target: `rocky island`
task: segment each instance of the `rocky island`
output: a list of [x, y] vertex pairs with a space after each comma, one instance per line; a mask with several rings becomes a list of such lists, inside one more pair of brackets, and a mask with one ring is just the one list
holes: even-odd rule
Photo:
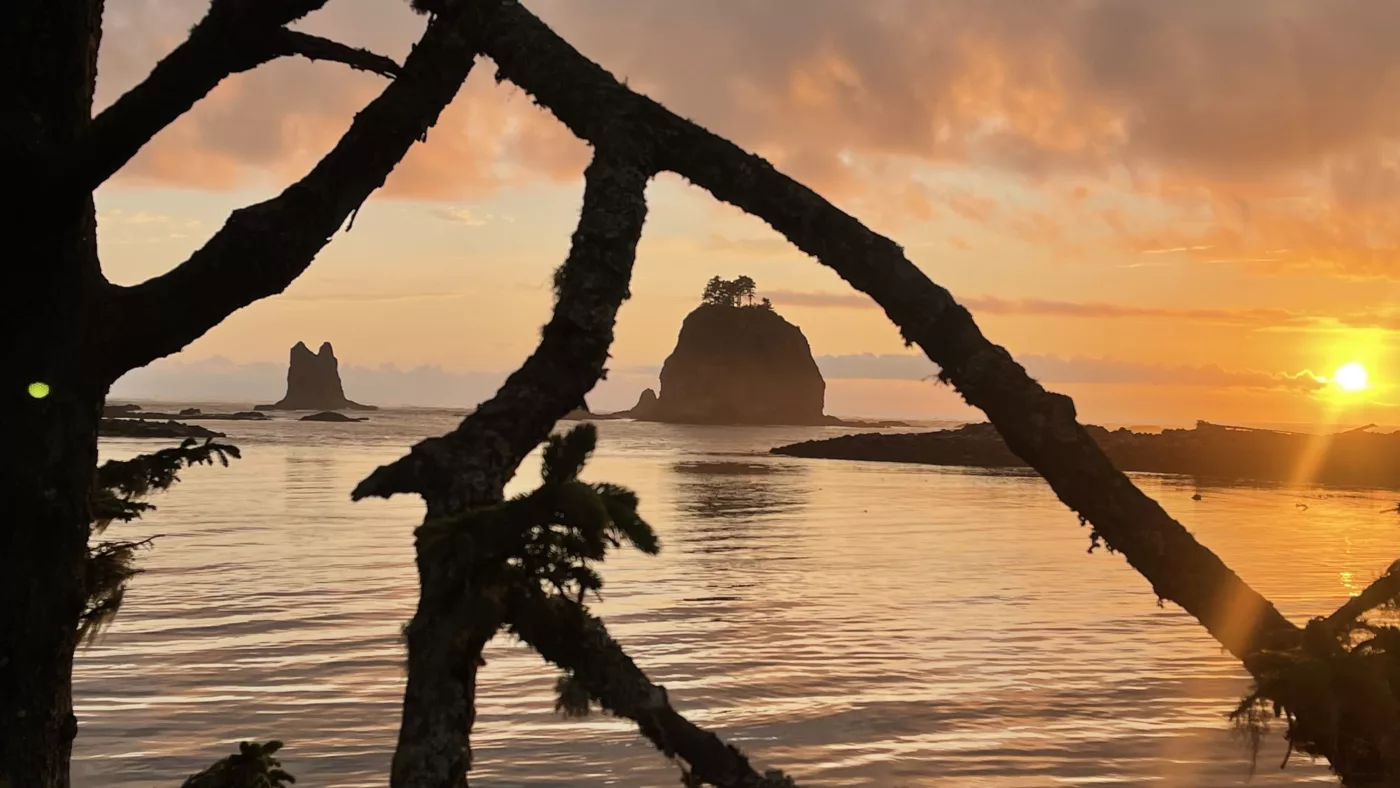
[[224, 433], [173, 420], [267, 420], [267, 414], [249, 411], [233, 413], [205, 413], [197, 408], [187, 408], [174, 413], [144, 411], [141, 406], [134, 404], [105, 404], [99, 424], [99, 437], [126, 437], [159, 439], [192, 437], [199, 438], [226, 437]]
[[633, 409], [611, 416], [658, 422], [715, 425], [841, 425], [847, 423], [824, 414], [825, 384], [803, 331], [777, 313], [768, 299], [756, 301], [754, 280], [741, 276], [734, 280], [711, 279], [703, 294], [702, 303], [684, 319], [675, 347], [660, 372], [660, 393], [646, 389]]
[[198, 425], [185, 424], [171, 420], [150, 420], [135, 418], [112, 418], [104, 417], [99, 420], [98, 433], [99, 437], [143, 438], [152, 439], [185, 438], [216, 438], [227, 437], [224, 433], [211, 430]]
[[323, 422], [338, 423], [350, 423], [367, 421], [368, 417], [353, 417], [334, 411], [324, 411], [300, 417], [299, 421]]
[[[1378, 433], [1370, 430], [1374, 425], [1332, 434], [1321, 435], [1218, 425], [1201, 421], [1192, 429], [1168, 429], [1156, 434], [1089, 426], [1084, 427], [1119, 469], [1125, 471], [1187, 475], [1207, 479], [1310, 483], [1400, 489], [1400, 433]], [[825, 440], [809, 441], [771, 449], [772, 453], [787, 456], [979, 467], [1028, 467], [1008, 448], [992, 424], [981, 423], [928, 433], [849, 435]]]
[[325, 411], [354, 410], [378, 410], [375, 406], [365, 405], [351, 401], [345, 395], [338, 371], [338, 363], [330, 342], [323, 343], [315, 354], [304, 343], [299, 342], [290, 349], [286, 394], [282, 400], [270, 405], [259, 405], [255, 409], [259, 411], [278, 410], [302, 410]]

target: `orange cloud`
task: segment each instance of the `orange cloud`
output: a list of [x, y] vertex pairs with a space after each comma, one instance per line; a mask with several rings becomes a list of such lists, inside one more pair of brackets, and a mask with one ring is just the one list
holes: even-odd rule
[[[1216, 365], [1190, 366], [1173, 366], [1099, 358], [1022, 354], [1016, 358], [1032, 376], [1046, 383], [1063, 384], [1150, 384], [1218, 388], [1272, 389], [1305, 392], [1319, 391], [1327, 386], [1325, 381], [1307, 370], [1297, 373], [1279, 373], [1250, 370], [1228, 370]], [[926, 357], [909, 354], [855, 354], [838, 356], [819, 356], [817, 362], [824, 376], [835, 379], [914, 380], [932, 379], [936, 374], [936, 368]]]
[[[1400, 331], [1400, 311], [1390, 309], [1326, 315], [1315, 315], [1291, 310], [1274, 308], [1214, 309], [1204, 308], [1175, 308], [1090, 302], [1075, 302], [1033, 298], [1008, 299], [990, 295], [957, 297], [957, 301], [976, 315], [1032, 316], [1091, 319], [1160, 319], [1242, 326], [1257, 329], [1293, 329], [1322, 331], [1343, 328]], [[878, 309], [873, 300], [861, 293], [810, 292], [787, 290], [766, 290], [763, 294], [779, 306], [833, 308]]]
[[[1281, 268], [1320, 268], [1350, 275], [1392, 277], [1400, 268], [1400, 59], [1393, 33], [1400, 28], [1400, 5], [1369, 0], [1251, 0], [1124, 3], [1111, 0], [1047, 0], [1031, 3], [787, 0], [762, 3], [656, 3], [649, 0], [612, 0], [594, 4], [539, 0], [529, 5], [586, 52], [680, 112], [763, 154], [862, 215], [938, 222], [942, 209], [1030, 244], [1076, 253], [1105, 242], [1084, 228], [1106, 222], [1117, 251], [1186, 246], [1182, 259]], [[122, 181], [216, 188], [295, 177], [328, 148], [380, 83], [332, 64], [278, 63], [229, 81], [150, 146], [122, 176]], [[485, 62], [439, 125], [387, 183], [386, 195], [457, 200], [523, 181], [577, 179], [587, 148], [511, 88], [493, 86]], [[110, 8], [100, 67], [100, 104], [136, 80], [188, 30], [202, 8], [143, 2]], [[312, 16], [305, 28], [402, 57], [423, 23], [402, 4], [343, 3]], [[933, 167], [956, 183], [933, 190], [913, 182], [910, 165]], [[1045, 199], [1037, 209], [1003, 198], [1008, 182]]]

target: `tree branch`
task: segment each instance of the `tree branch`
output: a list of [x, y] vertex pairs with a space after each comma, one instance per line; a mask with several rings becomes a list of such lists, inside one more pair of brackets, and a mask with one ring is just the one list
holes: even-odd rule
[[474, 62], [483, 21], [479, 16], [456, 10], [433, 19], [396, 80], [357, 115], [348, 131], [312, 171], [271, 200], [234, 211], [223, 227], [186, 261], [169, 272], [130, 288], [112, 287], [106, 307], [112, 324], [102, 356], [107, 362], [101, 371], [108, 381], [157, 358], [177, 352], [238, 309], [285, 289], [307, 266], [341, 224], [383, 182], [416, 140], [422, 139], [457, 92]]
[[654, 684], [609, 634], [603, 622], [574, 601], [559, 596], [545, 597], [536, 590], [515, 595], [507, 612], [509, 630], [546, 659], [569, 672], [605, 710], [636, 722], [640, 732], [668, 758], [682, 757], [694, 777], [720, 788], [780, 788], [797, 784], [777, 770], [761, 775], [753, 769], [745, 755], [715, 734], [696, 726], [672, 707], [665, 688]]
[[286, 25], [324, 6], [327, 0], [216, 0], [186, 40], [159, 62], [146, 78], [95, 117], [85, 146], [75, 159], [68, 181], [74, 191], [91, 191], [112, 176], [160, 131], [187, 112], [225, 78], [293, 52], [294, 43], [278, 33]]
[[580, 137], [592, 141], [620, 126], [656, 143], [658, 167], [678, 173], [715, 196], [761, 219], [880, 304], [910, 344], [916, 344], [942, 369], [941, 378], [955, 387], [966, 401], [984, 411], [1012, 450], [1047, 480], [1062, 502], [1093, 524], [1096, 534], [1148, 579], [1159, 597], [1176, 602], [1196, 618], [1231, 652], [1242, 659], [1273, 641], [1296, 641], [1300, 631], [1117, 469], [1078, 422], [1071, 399], [1045, 390], [1002, 348], [986, 340], [966, 309], [904, 257], [902, 249], [753, 155], [626, 88], [600, 66], [590, 61], [514, 0], [490, 0], [501, 9], [484, 33], [483, 52], [498, 65], [497, 77], [518, 85]]
[[1384, 574], [1373, 582], [1359, 594], [1353, 597], [1324, 619], [1324, 623], [1331, 632], [1338, 632], [1348, 627], [1367, 612], [1400, 597], [1400, 560], [1390, 566]]
[[[407, 490], [423, 494], [430, 519], [455, 515], [502, 500], [504, 486], [524, 458], [603, 376], [618, 308], [628, 296], [632, 267], [645, 216], [645, 185], [652, 174], [642, 147], [608, 140], [587, 169], [582, 211], [568, 258], [555, 276], [557, 304], [536, 351], [490, 400], [479, 407], [452, 433], [419, 443], [404, 459], [375, 471], [354, 490], [355, 499]], [[392, 788], [457, 788], [472, 764], [469, 742], [474, 715], [475, 678], [483, 647], [499, 631], [504, 590], [476, 576], [454, 556], [433, 551], [419, 534], [417, 559], [421, 585], [420, 604], [407, 630], [408, 676], [398, 748], [392, 764]]]
[[608, 151], [630, 150], [629, 155], [644, 157], [639, 145], [618, 142], [615, 137], [603, 139], [587, 175], [583, 210], [568, 259], [554, 279], [558, 300], [553, 318], [545, 328], [539, 347], [490, 400], [481, 405], [452, 432], [420, 442], [404, 457], [371, 473], [352, 492], [353, 500], [411, 492], [425, 495], [433, 512], [434, 500], [454, 513], [479, 504], [483, 491], [500, 491], [522, 459], [548, 436], [549, 430], [581, 401], [603, 375], [618, 302], [628, 297], [628, 281], [645, 211], [642, 189], [653, 170], [647, 165], [634, 163]]
[[403, 68], [393, 59], [366, 49], [353, 47], [333, 40], [293, 30], [281, 29], [274, 33], [273, 39], [282, 56], [300, 56], [312, 61], [338, 62], [352, 68], [391, 78], [399, 76]]

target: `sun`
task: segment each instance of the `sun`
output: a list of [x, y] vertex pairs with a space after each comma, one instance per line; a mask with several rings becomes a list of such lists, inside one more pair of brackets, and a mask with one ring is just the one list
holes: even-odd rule
[[1339, 367], [1334, 374], [1333, 379], [1342, 390], [1352, 392], [1367, 389], [1368, 381], [1368, 373], [1360, 363], [1350, 362]]

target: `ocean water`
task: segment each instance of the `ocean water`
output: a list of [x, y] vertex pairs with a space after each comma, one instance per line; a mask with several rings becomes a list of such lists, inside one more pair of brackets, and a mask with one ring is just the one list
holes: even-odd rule
[[[1295, 755], [1281, 772], [1282, 741], [1268, 740], [1251, 779], [1249, 752], [1225, 720], [1248, 683], [1242, 669], [1191, 619], [1172, 605], [1159, 606], [1146, 583], [1119, 556], [1088, 552], [1088, 530], [1030, 473], [787, 458], [766, 455], [770, 446], [843, 432], [832, 428], [708, 428], [603, 421], [599, 452], [584, 476], [631, 486], [664, 543], [660, 557], [621, 552], [605, 564], [604, 600], [594, 606], [616, 636], [683, 713], [744, 749], [760, 768], [782, 767], [806, 786], [1266, 786], [1332, 783], [1324, 766]], [[360, 424], [209, 422], [245, 452], [229, 469], [194, 467], [144, 522], [113, 526], [114, 537], [157, 536], [113, 629], [79, 656], [74, 686], [80, 722], [74, 784], [86, 788], [172, 786], [247, 739], [282, 738], [284, 762], [304, 786], [383, 786], [395, 740], [404, 675], [400, 631], [417, 601], [411, 534], [423, 511], [416, 497], [350, 503], [348, 491], [369, 471], [457, 421], [450, 411], [379, 411]], [[1295, 621], [1330, 611], [1400, 555], [1400, 519], [1378, 513], [1397, 496], [1383, 491], [1266, 487], [1200, 487], [1190, 478], [1139, 475], [1136, 481]], [[601, 715], [569, 722], [552, 713], [554, 669], [503, 635], [490, 646], [480, 679], [474, 786], [675, 785], [677, 774], [628, 723]], [[104, 459], [149, 451], [161, 442], [103, 440]], [[538, 480], [533, 456], [511, 487], [526, 490]]]

